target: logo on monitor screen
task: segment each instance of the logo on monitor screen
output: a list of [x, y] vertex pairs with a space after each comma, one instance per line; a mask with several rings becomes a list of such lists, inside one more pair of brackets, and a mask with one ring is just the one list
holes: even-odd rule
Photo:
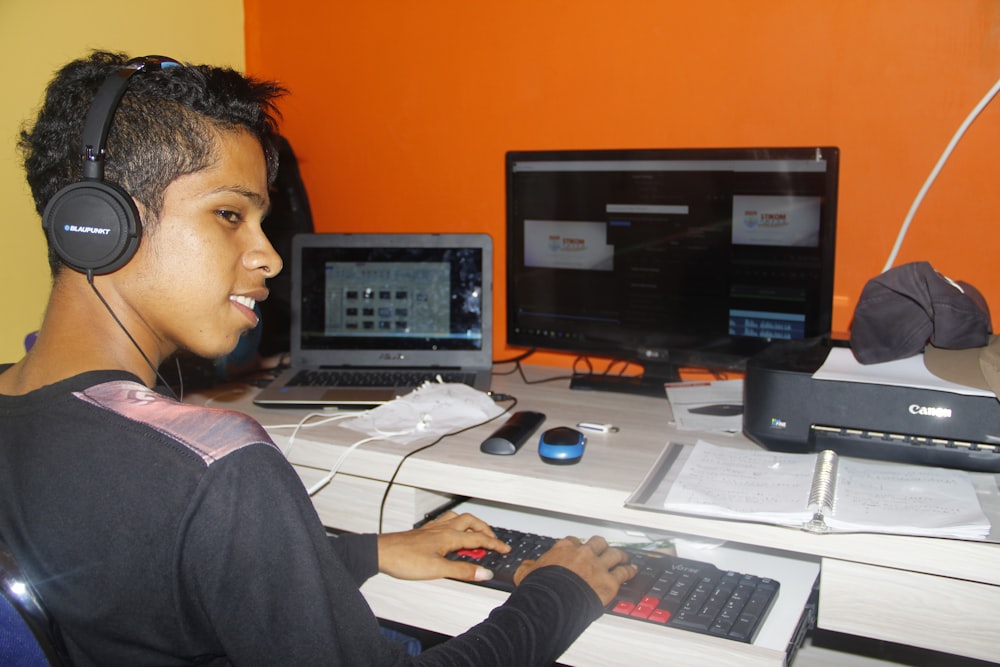
[[744, 224], [747, 228], [752, 229], [756, 227], [773, 229], [776, 228], [787, 227], [789, 224], [788, 214], [782, 212], [774, 213], [761, 212], [756, 210], [748, 210], [744, 212]]
[[587, 250], [587, 244], [585, 239], [581, 238], [573, 238], [557, 235], [550, 235], [547, 241], [549, 249], [553, 252], [575, 252]]

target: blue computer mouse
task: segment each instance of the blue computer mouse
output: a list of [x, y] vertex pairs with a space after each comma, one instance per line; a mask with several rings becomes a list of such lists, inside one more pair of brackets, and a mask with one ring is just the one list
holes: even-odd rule
[[583, 456], [586, 440], [585, 436], [580, 432], [574, 429], [566, 427], [556, 427], [543, 432], [540, 437], [538, 447], [539, 455], [543, 462], [559, 465], [565, 465], [577, 463]]

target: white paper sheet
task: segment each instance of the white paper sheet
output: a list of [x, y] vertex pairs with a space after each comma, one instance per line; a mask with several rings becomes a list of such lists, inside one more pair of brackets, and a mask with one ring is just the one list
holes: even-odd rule
[[966, 395], [995, 397], [994, 393], [978, 388], [950, 382], [940, 378], [929, 371], [924, 364], [922, 354], [900, 360], [866, 365], [859, 363], [849, 349], [836, 347], [831, 349], [826, 361], [813, 375], [813, 379], [868, 383], [946, 391]]
[[699, 414], [690, 410], [713, 405], [743, 405], [743, 380], [730, 380], [666, 385], [665, 391], [672, 408], [675, 424], [679, 430], [692, 430], [737, 433], [742, 431], [742, 412], [732, 415]]

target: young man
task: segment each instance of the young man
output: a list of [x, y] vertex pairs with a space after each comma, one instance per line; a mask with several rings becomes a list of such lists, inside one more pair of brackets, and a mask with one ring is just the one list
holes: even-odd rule
[[[210, 358], [226, 355], [256, 322], [253, 305], [267, 297], [266, 280], [281, 271], [281, 261], [261, 230], [269, 206], [268, 187], [276, 172], [274, 102], [283, 90], [225, 69], [177, 64], [160, 57], [128, 62], [121, 54], [97, 53], [68, 65], [55, 76], [35, 125], [21, 134], [27, 177], [50, 242], [53, 288], [36, 344], [21, 361], [0, 368], [0, 532], [38, 589], [76, 665], [355, 665], [422, 664], [528, 665], [549, 663], [569, 645], [634, 572], [623, 553], [598, 538], [562, 540], [545, 556], [520, 568], [518, 589], [479, 626], [412, 659], [383, 635], [357, 587], [378, 570], [402, 578], [452, 577], [471, 581], [489, 575], [471, 564], [448, 561], [443, 555], [458, 548], [508, 549], [481, 520], [451, 513], [421, 529], [397, 534], [327, 537], [296, 474], [259, 425], [241, 413], [185, 405], [153, 388], [158, 364], [179, 349]], [[112, 243], [110, 260], [89, 245], [121, 234], [125, 250]]]

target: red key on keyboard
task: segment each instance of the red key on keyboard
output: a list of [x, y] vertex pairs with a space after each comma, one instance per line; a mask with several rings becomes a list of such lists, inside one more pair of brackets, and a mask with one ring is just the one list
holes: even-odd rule
[[647, 618], [647, 620], [658, 623], [664, 624], [668, 622], [672, 615], [667, 609], [658, 608], [651, 613]]
[[457, 551], [456, 554], [462, 557], [470, 558], [476, 560], [483, 558], [486, 554], [488, 550], [481, 548], [477, 548], [475, 549], [462, 549]]
[[630, 615], [636, 605], [628, 601], [623, 600], [618, 602], [612, 610], [615, 614]]
[[647, 596], [641, 600], [630, 614], [632, 617], [645, 619], [649, 617], [652, 612], [655, 611], [659, 603], [657, 598]]

